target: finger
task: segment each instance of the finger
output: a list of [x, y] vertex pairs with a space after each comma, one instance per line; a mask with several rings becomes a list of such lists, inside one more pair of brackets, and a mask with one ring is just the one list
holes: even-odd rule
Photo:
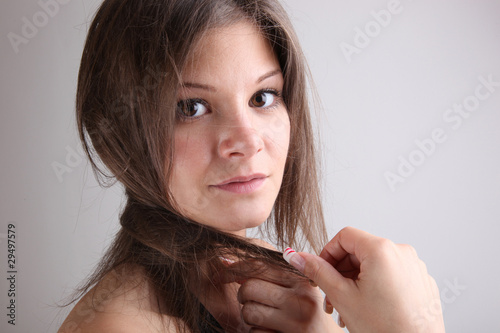
[[274, 333], [278, 331], [272, 330], [261, 328], [252, 327], [249, 332], [250, 333]]
[[341, 292], [345, 292], [349, 288], [354, 286], [350, 284], [354, 283], [352, 280], [344, 278], [331, 264], [322, 258], [314, 255], [302, 252], [300, 253], [294, 253], [290, 254], [288, 251], [284, 256], [288, 262], [317, 284], [325, 293], [331, 301], [337, 300]]
[[299, 331], [296, 326], [284, 312], [272, 307], [267, 306], [259, 303], [252, 302], [248, 302], [241, 308], [241, 316], [244, 322], [248, 325], [262, 330], [269, 331], [292, 332]]
[[230, 270], [220, 270], [222, 271], [218, 271], [212, 278], [212, 282], [213, 281], [215, 285], [234, 283], [242, 284], [246, 282], [248, 275]]
[[359, 267], [360, 263], [368, 256], [369, 256], [376, 245], [376, 241], [380, 239], [380, 237], [375, 236], [361, 230], [351, 227], [346, 227], [336, 234], [334, 238], [325, 246], [319, 256], [328, 262], [333, 266], [336, 266], [348, 257], [352, 265]]
[[265, 305], [253, 302], [246, 302], [241, 309], [241, 317], [244, 323], [248, 325], [257, 328], [264, 329], [270, 329], [265, 327], [266, 317], [270, 316], [272, 308], [265, 306]]
[[284, 303], [284, 299], [289, 289], [267, 281], [258, 279], [250, 279], [243, 284], [242, 284], [238, 291], [237, 297], [238, 301], [242, 304], [249, 302], [255, 302], [272, 307], [276, 307]]
[[[348, 255], [339, 261], [335, 261], [334, 263], [328, 262], [334, 266], [336, 270], [344, 276], [352, 279], [356, 279], [359, 274], [359, 263], [356, 258], [352, 255]], [[293, 258], [296, 253], [292, 248], [288, 248], [283, 252], [283, 257], [287, 262], [294, 261], [294, 265], [298, 270], [303, 271], [302, 264], [298, 261], [298, 257]], [[317, 286], [314, 281], [310, 280], [313, 287]]]
[[324, 312], [328, 314], [332, 314], [334, 309], [333, 305], [331, 303], [328, 298], [328, 296], [325, 296], [324, 300], [323, 307]]
[[344, 322], [341, 316], [339, 314], [337, 324], [340, 326], [338, 327], [344, 328], [346, 327]]
[[335, 265], [334, 264], [335, 269], [345, 277], [353, 279], [357, 279], [360, 269], [360, 264], [359, 262], [355, 256], [349, 254]]
[[[287, 248], [286, 248], [282, 255], [283, 255], [284, 260], [287, 261], [290, 265], [290, 261], [296, 253], [296, 251], [289, 247]], [[309, 282], [312, 287], [317, 287], [317, 285], [315, 282], [310, 279], [309, 278]], [[294, 263], [300, 265], [303, 263], [300, 261]], [[304, 270], [303, 269], [302, 265], [299, 270], [300, 271]], [[297, 256], [296, 260], [298, 258]]]

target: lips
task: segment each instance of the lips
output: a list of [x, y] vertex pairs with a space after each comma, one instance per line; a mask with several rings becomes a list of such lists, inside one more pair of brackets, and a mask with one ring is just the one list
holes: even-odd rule
[[216, 188], [225, 191], [242, 194], [251, 193], [257, 190], [266, 180], [267, 176], [263, 174], [255, 174], [248, 176], [240, 176], [229, 179], [224, 181], [217, 185], [212, 186]]

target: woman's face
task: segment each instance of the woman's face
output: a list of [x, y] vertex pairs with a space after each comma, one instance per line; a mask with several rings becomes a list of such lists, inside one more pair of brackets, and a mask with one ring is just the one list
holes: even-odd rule
[[201, 41], [182, 73], [182, 83], [178, 95], [178, 119], [175, 131], [175, 150], [171, 180], [171, 191], [181, 213], [198, 222], [228, 232], [244, 235], [246, 228], [258, 226], [269, 216], [280, 188], [289, 145], [290, 125], [287, 109], [281, 98], [283, 79], [279, 64], [270, 45], [251, 24], [241, 22], [230, 27], [213, 30]]

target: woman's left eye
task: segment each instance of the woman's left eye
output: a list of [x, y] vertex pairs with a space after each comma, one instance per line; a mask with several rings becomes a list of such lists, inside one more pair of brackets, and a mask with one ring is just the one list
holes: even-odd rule
[[260, 91], [255, 94], [252, 97], [250, 101], [250, 105], [254, 107], [262, 108], [266, 108], [272, 106], [276, 103], [275, 102], [276, 98], [279, 97], [278, 93], [275, 91]]

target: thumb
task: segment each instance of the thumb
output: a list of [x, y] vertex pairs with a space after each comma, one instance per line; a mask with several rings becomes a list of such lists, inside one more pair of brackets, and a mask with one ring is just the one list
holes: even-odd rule
[[346, 279], [329, 263], [321, 257], [303, 252], [298, 253], [289, 248], [283, 254], [284, 259], [310, 279], [316, 283], [325, 293], [332, 302], [338, 299], [340, 290], [345, 290]]

